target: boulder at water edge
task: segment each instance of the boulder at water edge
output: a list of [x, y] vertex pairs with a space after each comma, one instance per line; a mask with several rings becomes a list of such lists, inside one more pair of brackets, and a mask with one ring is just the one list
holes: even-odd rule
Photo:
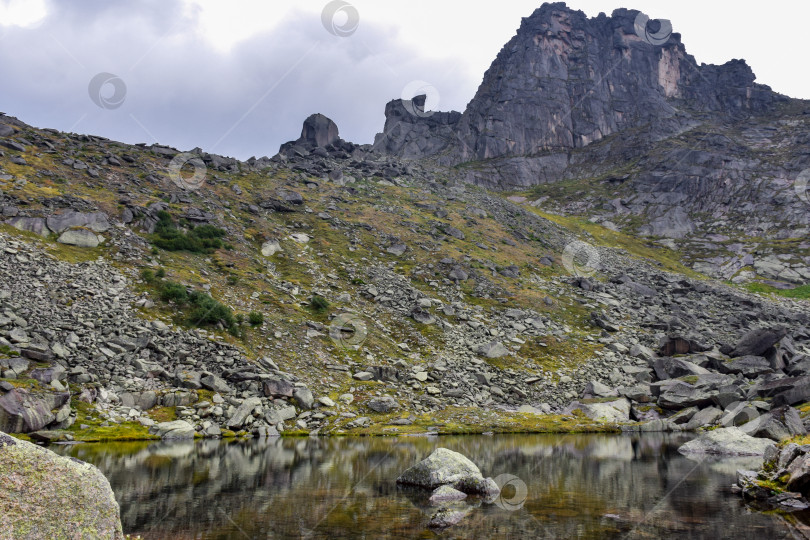
[[99, 538], [114, 539], [123, 539], [118, 505], [108, 481], [96, 467], [73, 458], [62, 457], [46, 449], [14, 438], [0, 432], [0, 475], [3, 483], [0, 487], [0, 537], [19, 540], [52, 538], [91, 539]]
[[762, 456], [767, 448], [774, 443], [768, 439], [751, 437], [737, 427], [729, 427], [709, 431], [686, 443], [679, 448], [679, 452], [686, 454], [703, 454], [748, 456]]

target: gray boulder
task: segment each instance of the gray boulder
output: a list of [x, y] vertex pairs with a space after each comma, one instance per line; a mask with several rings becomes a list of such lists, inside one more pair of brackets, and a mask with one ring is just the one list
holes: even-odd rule
[[301, 408], [306, 409], [312, 409], [314, 405], [314, 397], [312, 393], [308, 388], [304, 387], [296, 387], [293, 393], [293, 397]]
[[99, 239], [95, 233], [87, 229], [68, 229], [59, 236], [57, 240], [60, 243], [80, 247], [93, 248], [99, 246]]
[[399, 408], [399, 403], [393, 398], [389, 396], [384, 396], [382, 397], [372, 398], [367, 405], [372, 410], [379, 413], [386, 413], [391, 412]]
[[498, 485], [490, 478], [485, 479], [476, 465], [462, 454], [440, 447], [435, 450], [425, 459], [403, 472], [396, 480], [398, 484], [412, 485], [430, 489], [434, 489], [443, 485], [448, 485], [468, 494], [490, 495], [499, 493]]
[[771, 440], [749, 436], [737, 427], [727, 427], [705, 432], [695, 439], [684, 444], [677, 450], [684, 454], [703, 454], [743, 456], [747, 455], [756, 456], [762, 456], [767, 448], [773, 444]]
[[184, 420], [174, 420], [176, 421], [163, 422], [156, 424], [150, 427], [150, 433], [158, 436], [162, 439], [190, 439], [194, 438], [196, 432], [193, 426]]
[[245, 424], [247, 419], [253, 414], [254, 409], [261, 408], [262, 404], [261, 399], [256, 397], [252, 397], [244, 400], [229, 419], [226, 424], [229, 429], [236, 429], [241, 427]]
[[748, 378], [755, 378], [763, 374], [774, 373], [770, 363], [766, 358], [759, 356], [748, 355], [735, 358], [727, 362], [718, 362], [718, 370], [723, 373], [734, 374], [741, 374]]
[[786, 330], [777, 330], [766, 328], [760, 328], [751, 330], [744, 335], [729, 354], [731, 357], [754, 356], [761, 356], [769, 349], [783, 338], [786, 334]]
[[492, 341], [478, 346], [477, 350], [478, 354], [490, 359], [499, 358], [509, 354], [509, 350], [499, 341]]
[[23, 389], [17, 388], [0, 396], [0, 431], [12, 433], [27, 433], [40, 430], [54, 421], [56, 417], [52, 410], [61, 407], [69, 401], [70, 393], [42, 395], [34, 395]]
[[563, 414], [570, 414], [576, 410], [579, 410], [589, 418], [598, 422], [630, 422], [630, 404], [628, 400], [622, 397], [612, 401], [592, 402], [585, 402], [573, 401], [569, 406], [564, 409]]
[[0, 468], [5, 479], [0, 495], [0, 537], [22, 540], [48, 538], [105, 538], [119, 540], [124, 538], [121, 524], [119, 507], [109, 483], [103, 474], [95, 467], [78, 459], [63, 457], [36, 445], [10, 437], [4, 433], [0, 433]]

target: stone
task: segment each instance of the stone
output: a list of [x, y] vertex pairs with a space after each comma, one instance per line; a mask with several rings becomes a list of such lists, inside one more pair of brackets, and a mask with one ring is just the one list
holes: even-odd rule
[[202, 387], [221, 394], [230, 393], [232, 390], [226, 381], [220, 377], [210, 373], [200, 376], [200, 383]]
[[360, 381], [368, 381], [372, 379], [373, 375], [370, 373], [365, 371], [361, 371], [353, 374], [353, 378]]
[[754, 378], [764, 374], [773, 373], [773, 369], [766, 358], [759, 356], [753, 356], [749, 355], [735, 358], [727, 362], [722, 362], [718, 363], [718, 369], [721, 373], [740, 374], [748, 378]]
[[456, 489], [448, 485], [441, 485], [434, 490], [429, 499], [430, 503], [441, 503], [449, 501], [455, 501], [467, 498], [467, 494]]
[[368, 401], [367, 406], [372, 410], [378, 413], [389, 413], [399, 408], [399, 403], [393, 398], [389, 396], [384, 396], [382, 397], [373, 398]]
[[427, 526], [432, 529], [442, 530], [458, 524], [468, 515], [473, 511], [473, 507], [468, 505], [457, 507], [447, 507], [439, 509], [431, 518]]
[[30, 378], [34, 379], [44, 384], [49, 384], [53, 381], [63, 381], [67, 379], [67, 373], [64, 367], [57, 364], [52, 367], [46, 368], [37, 368], [32, 370], [29, 374]]
[[695, 413], [689, 421], [685, 424], [684, 429], [692, 431], [702, 427], [708, 427], [714, 425], [723, 416], [723, 411], [716, 407], [707, 407]]
[[278, 378], [270, 378], [263, 381], [263, 392], [265, 396], [272, 397], [293, 397], [294, 387], [293, 385], [289, 380]]
[[149, 428], [150, 433], [158, 436], [162, 439], [190, 439], [194, 438], [196, 432], [193, 426], [186, 421], [182, 420], [176, 420], [174, 421], [157, 423]]
[[711, 404], [716, 393], [681, 381], [680, 381], [662, 391], [657, 402], [660, 407], [667, 409], [672, 409], [676, 410], [692, 406], [703, 407]]
[[3, 472], [3, 488], [0, 492], [0, 531], [3, 536], [21, 540], [48, 538], [106, 538], [120, 540], [124, 538], [120, 518], [120, 511], [109, 482], [96, 467], [74, 458], [63, 457], [30, 443], [12, 438], [4, 433], [0, 433], [0, 468]]
[[767, 438], [779, 442], [800, 435], [806, 435], [807, 431], [804, 426], [798, 411], [794, 407], [783, 406], [772, 410], [765, 414], [755, 420], [756, 425], [752, 427], [750, 434], [756, 437]]
[[243, 401], [226, 423], [226, 426], [230, 429], [237, 429], [245, 425], [246, 421], [253, 413], [255, 409], [261, 409], [262, 405], [261, 399], [257, 397], [250, 397]]
[[266, 257], [270, 257], [278, 253], [283, 251], [278, 240], [268, 240], [262, 244], [261, 251], [262, 255]]
[[78, 247], [93, 248], [97, 247], [99, 244], [99, 239], [95, 232], [85, 229], [68, 229], [57, 238], [57, 241], [63, 244], [73, 245]]
[[59, 234], [71, 228], [78, 227], [83, 227], [97, 233], [105, 232], [111, 228], [107, 215], [102, 212], [84, 213], [69, 210], [59, 214], [50, 215], [46, 220], [46, 224], [50, 230], [57, 234]]
[[313, 114], [307, 118], [304, 122], [301, 135], [299, 141], [312, 144], [316, 147], [324, 147], [334, 143], [339, 139], [339, 134], [337, 125], [329, 118], [321, 114]]
[[313, 408], [315, 402], [314, 397], [312, 393], [308, 388], [304, 387], [297, 387], [293, 392], [293, 397], [300, 408], [308, 410]]
[[772, 440], [751, 437], [736, 427], [727, 427], [705, 432], [695, 439], [684, 444], [677, 450], [684, 454], [702, 454], [736, 456], [763, 456], [767, 448], [773, 444]]
[[66, 393], [51, 395], [34, 395], [23, 389], [17, 388], [0, 396], [0, 431], [11, 433], [27, 433], [41, 430], [55, 420], [52, 410], [60, 407], [68, 402], [70, 395]]
[[403, 472], [396, 480], [398, 484], [412, 485], [430, 489], [434, 489], [443, 485], [449, 485], [467, 494], [487, 494], [491, 493], [493, 483], [487, 482], [483, 477], [478, 467], [464, 455], [439, 446], [425, 459]]
[[479, 345], [477, 349], [478, 354], [491, 359], [500, 358], [509, 354], [509, 350], [499, 341], [492, 341], [490, 342]]
[[616, 423], [617, 422], [630, 422], [630, 402], [624, 397], [612, 401], [600, 402], [583, 402], [573, 401], [569, 406], [564, 409], [562, 414], [571, 414], [574, 410], [579, 410], [589, 418], [598, 422]]
[[296, 409], [292, 406], [288, 406], [277, 409], [271, 409], [266, 412], [265, 419], [269, 425], [274, 425], [279, 424], [296, 417]]
[[732, 351], [728, 355], [732, 357], [755, 356], [761, 356], [783, 338], [787, 333], [783, 330], [777, 330], [766, 328], [759, 328], [751, 330], [743, 335]]
[[332, 399], [327, 396], [322, 396], [318, 398], [318, 401], [322, 406], [327, 407], [333, 407], [336, 405], [334, 401]]
[[611, 388], [604, 384], [598, 381], [590, 381], [585, 387], [583, 391], [583, 396], [588, 397], [617, 397], [618, 393], [615, 389]]
[[710, 371], [695, 364], [681, 358], [663, 357], [655, 360], [653, 366], [657, 377], [661, 380], [691, 375], [701, 375], [710, 373]]

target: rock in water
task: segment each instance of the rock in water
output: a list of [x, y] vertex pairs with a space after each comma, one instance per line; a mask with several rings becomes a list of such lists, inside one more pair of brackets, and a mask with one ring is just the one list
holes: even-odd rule
[[445, 448], [437, 448], [427, 458], [403, 472], [397, 480], [399, 484], [413, 485], [430, 489], [434, 489], [440, 486], [449, 485], [460, 491], [468, 494], [491, 495], [499, 493], [499, 488], [491, 478], [484, 478], [476, 465], [463, 455]]
[[686, 454], [705, 454], [746, 456], [744, 455], [759, 456], [764, 455], [767, 448], [772, 445], [773, 440], [751, 437], [735, 426], [728, 428], [722, 428], [707, 432], [695, 439], [686, 443], [679, 448], [679, 452]]
[[0, 536], [19, 540], [53, 538], [96, 538], [123, 539], [118, 505], [108, 481], [96, 467], [73, 458], [62, 457], [46, 449], [27, 442], [18, 440], [0, 432], [0, 468], [3, 478], [3, 486], [0, 492]]

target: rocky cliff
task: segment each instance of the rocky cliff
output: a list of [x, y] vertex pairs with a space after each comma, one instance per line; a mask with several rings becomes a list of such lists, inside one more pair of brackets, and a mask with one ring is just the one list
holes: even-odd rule
[[[803, 284], [810, 276], [807, 246], [802, 243], [810, 225], [804, 172], [810, 165], [806, 150], [810, 103], [787, 98], [756, 82], [753, 72], [743, 60], [732, 60], [722, 65], [698, 65], [666, 21], [653, 21], [637, 10], [620, 9], [591, 18], [560, 3], [545, 4], [523, 20], [515, 36], [501, 50], [463, 113], [407, 114], [407, 102], [393, 101], [386, 108], [385, 132], [377, 136], [377, 149], [404, 158], [428, 158], [440, 164], [458, 166], [465, 181], [493, 189], [522, 190], [533, 203], [552, 212], [585, 217], [634, 234], [666, 239], [666, 245], [680, 248], [696, 269], [728, 280], [749, 271], [772, 278]], [[766, 260], [756, 268], [752, 266], [758, 252]], [[784, 250], [773, 240], [788, 241]]]

